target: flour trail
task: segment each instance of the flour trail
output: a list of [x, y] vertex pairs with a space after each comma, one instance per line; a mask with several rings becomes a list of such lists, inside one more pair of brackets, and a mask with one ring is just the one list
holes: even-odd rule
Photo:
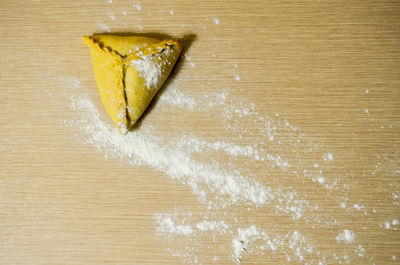
[[[63, 123], [69, 127], [77, 127], [84, 142], [93, 146], [106, 157], [121, 159], [128, 163], [138, 165], [149, 165], [176, 182], [186, 186], [197, 196], [202, 212], [202, 218], [195, 220], [190, 212], [177, 209], [155, 214], [156, 232], [170, 242], [172, 255], [189, 264], [203, 264], [198, 255], [205, 248], [216, 244], [220, 246], [215, 251], [214, 261], [222, 261], [223, 257], [230, 257], [230, 261], [237, 264], [248, 255], [267, 255], [270, 260], [284, 256], [288, 261], [295, 261], [305, 264], [310, 257], [318, 259], [320, 264], [327, 264], [333, 260], [353, 260], [356, 252], [357, 258], [368, 257], [362, 245], [354, 245], [356, 238], [350, 242], [352, 247], [345, 251], [345, 255], [340, 257], [334, 253], [319, 250], [319, 242], [307, 236], [304, 231], [288, 229], [285, 223], [300, 223], [308, 229], [324, 224], [327, 228], [334, 228], [339, 226], [334, 217], [324, 215], [324, 209], [316, 202], [308, 199], [309, 194], [297, 191], [295, 187], [286, 185], [273, 177], [275, 172], [320, 185], [329, 192], [336, 192], [338, 180], [333, 181], [323, 173], [334, 164], [334, 155], [307, 139], [300, 131], [278, 115], [270, 116], [262, 116], [257, 112], [254, 104], [232, 99], [225, 92], [211, 96], [215, 101], [209, 101], [209, 95], [198, 97], [189, 96], [175, 88], [160, 101], [160, 107], [154, 110], [162, 115], [164, 107], [198, 111], [220, 110], [220, 128], [237, 134], [237, 138], [230, 141], [222, 138], [211, 141], [202, 138], [192, 131], [178, 132], [174, 137], [166, 139], [152, 126], [143, 126], [137, 130], [122, 136], [114, 126], [105, 122], [106, 117], [101, 117], [99, 111], [88, 96], [81, 95], [76, 91], [82, 86], [78, 80], [59, 79], [71, 88], [73, 92], [65, 94], [69, 105], [76, 115]], [[282, 225], [278, 222], [273, 229], [259, 225], [255, 219], [242, 219], [240, 213], [243, 209], [255, 216], [260, 212], [267, 213], [275, 219], [282, 220]], [[206, 153], [229, 156], [232, 164], [241, 170], [235, 170], [217, 160], [206, 162], [194, 157]], [[297, 152], [299, 146], [305, 145], [312, 151], [322, 154], [317, 160], [313, 159], [308, 165], [303, 163], [304, 155]], [[265, 134], [261, 141], [243, 144], [242, 139], [252, 134], [247, 127], [253, 127]], [[348, 239], [348, 234], [331, 234], [325, 230], [334, 244]], [[263, 170], [245, 172], [247, 167], [257, 167]], [[246, 164], [240, 163], [241, 159], [246, 159]], [[228, 246], [222, 242], [232, 242]]]

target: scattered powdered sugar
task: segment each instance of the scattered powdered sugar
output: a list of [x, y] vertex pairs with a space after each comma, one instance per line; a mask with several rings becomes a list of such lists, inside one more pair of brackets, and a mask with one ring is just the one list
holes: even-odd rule
[[336, 237], [337, 242], [344, 241], [346, 243], [354, 243], [356, 239], [356, 235], [352, 230], [348, 230], [346, 229]]

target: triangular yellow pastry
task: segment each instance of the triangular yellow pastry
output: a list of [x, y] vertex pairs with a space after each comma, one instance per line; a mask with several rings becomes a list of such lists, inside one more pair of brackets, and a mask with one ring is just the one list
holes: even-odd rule
[[95, 35], [82, 38], [85, 45], [89, 46], [95, 77], [102, 101], [109, 115], [117, 125], [121, 133], [126, 134], [131, 126], [138, 120], [169, 75], [182, 50], [182, 46], [176, 40], [165, 40], [161, 41], [156, 39], [139, 36]]

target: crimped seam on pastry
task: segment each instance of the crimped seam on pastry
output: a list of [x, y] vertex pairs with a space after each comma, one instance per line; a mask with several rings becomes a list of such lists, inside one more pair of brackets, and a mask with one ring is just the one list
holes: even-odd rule
[[84, 36], [82, 37], [83, 41], [83, 44], [87, 45], [87, 46], [96, 48], [97, 50], [110, 55], [116, 58], [118, 58], [125, 57], [108, 47], [101, 45], [101, 43], [94, 40], [92, 36]]
[[180, 46], [178, 45], [180, 45], [178, 41], [176, 40], [164, 40], [159, 43], [140, 49], [139, 52], [141, 51], [143, 53], [139, 55], [138, 52], [134, 52], [126, 56], [121, 56], [126, 59], [123, 61], [128, 61], [138, 59], [143, 56], [148, 56], [155, 55], [161, 52], [160, 50], [166, 49], [171, 46], [175, 48]]
[[133, 52], [131, 54], [127, 55], [122, 55], [115, 51], [111, 48], [101, 44], [101, 43], [95, 40], [94, 40], [93, 36], [84, 36], [83, 38], [82, 36], [83, 42], [83, 44], [94, 47], [99, 50], [103, 52], [107, 53], [120, 58], [127, 58], [127, 60], [137, 59], [144, 55], [145, 56], [153, 55], [159, 53], [159, 48], [165, 49], [169, 46], [175, 46], [173, 47], [179, 46], [179, 42], [176, 40], [164, 40], [159, 43], [143, 48], [140, 51], [144, 52], [143, 53], [140, 57], [137, 53]]
[[94, 40], [91, 36], [82, 36], [83, 43], [89, 47], [96, 49], [102, 56], [111, 57], [115, 61], [115, 65], [120, 67], [119, 71], [115, 72], [115, 77], [114, 81], [117, 89], [122, 89], [124, 98], [119, 103], [117, 118], [117, 126], [122, 134], [126, 134], [129, 129], [128, 124], [129, 117], [127, 117], [128, 113], [127, 108], [127, 102], [125, 90], [125, 81], [124, 83], [125, 77], [124, 64], [121, 57], [118, 53], [107, 47], [103, 46], [98, 42]]
[[129, 114], [128, 107], [128, 102], [126, 90], [126, 74], [128, 66], [125, 62], [123, 62], [122, 67], [122, 78], [123, 92], [125, 103], [125, 116], [127, 123], [127, 129], [128, 131], [133, 127], [132, 120]]

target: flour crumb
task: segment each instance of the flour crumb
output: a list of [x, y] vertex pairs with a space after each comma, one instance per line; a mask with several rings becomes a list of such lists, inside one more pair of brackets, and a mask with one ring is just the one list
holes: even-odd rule
[[358, 246], [355, 252], [357, 253], [359, 257], [364, 257], [365, 255], [366, 250], [365, 249], [362, 245], [358, 245]]
[[227, 232], [230, 227], [231, 226], [227, 224], [223, 221], [214, 221], [204, 220], [202, 221], [197, 223], [196, 226], [197, 230], [202, 231], [215, 231], [222, 234], [228, 233]]
[[220, 22], [220, 19], [217, 17], [216, 16], [213, 20], [213, 21], [217, 26]]
[[171, 10], [169, 11], [170, 15], [174, 15], [174, 10]]
[[190, 66], [194, 68], [196, 65], [192, 60], [192, 58], [190, 56], [186, 55], [185, 54], [185, 59], [187, 59], [188, 63], [189, 61]]
[[170, 215], [164, 216], [161, 214], [157, 214], [155, 215], [156, 221], [159, 225], [157, 228], [157, 232], [160, 233], [173, 233], [177, 234], [186, 235], [186, 236], [191, 234], [194, 232], [193, 228], [189, 225], [181, 224], [176, 224]]
[[109, 15], [110, 19], [111, 19], [115, 21], [116, 19], [115, 15], [112, 13]]
[[237, 81], [240, 81], [241, 79], [242, 78], [238, 75], [234, 75], [234, 79]]
[[344, 241], [347, 245], [347, 243], [351, 243], [355, 242], [356, 238], [356, 234], [351, 230], [348, 230], [346, 229], [336, 237], [337, 242], [339, 242]]
[[317, 177], [319, 178], [317, 179], [320, 184], [322, 184], [326, 182], [326, 179], [324, 177], [320, 176], [321, 177]]
[[255, 225], [251, 225], [250, 227], [243, 229], [238, 228], [238, 235], [232, 240], [233, 254], [233, 258], [236, 263], [239, 264], [246, 249], [251, 241], [256, 240], [259, 236], [259, 231]]
[[187, 110], [192, 110], [197, 106], [196, 102], [194, 98], [186, 95], [181, 91], [175, 88], [171, 88], [167, 90], [166, 90], [162, 97], [159, 98], [160, 102], [164, 102], [172, 106], [176, 106], [182, 108], [189, 109]]
[[332, 162], [334, 159], [334, 155], [331, 153], [325, 153], [323, 156], [323, 160], [327, 162]]
[[313, 246], [307, 243], [307, 239], [306, 238], [303, 234], [296, 230], [295, 230], [289, 240], [289, 246], [292, 250], [295, 257], [301, 262], [305, 260], [306, 256], [306, 254], [311, 254], [315, 251], [314, 250]]
[[125, 9], [123, 12], [122, 10], [122, 15], [125, 16], [127, 15], [127, 11]]
[[141, 12], [142, 8], [141, 4], [136, 4], [136, 8], [139, 12], [140, 10]]
[[109, 26], [103, 23], [99, 23], [98, 26], [100, 29], [108, 32], [111, 32], [110, 28], [108, 27]]
[[354, 208], [359, 211], [365, 208], [365, 206], [363, 205], [354, 204], [353, 207]]

